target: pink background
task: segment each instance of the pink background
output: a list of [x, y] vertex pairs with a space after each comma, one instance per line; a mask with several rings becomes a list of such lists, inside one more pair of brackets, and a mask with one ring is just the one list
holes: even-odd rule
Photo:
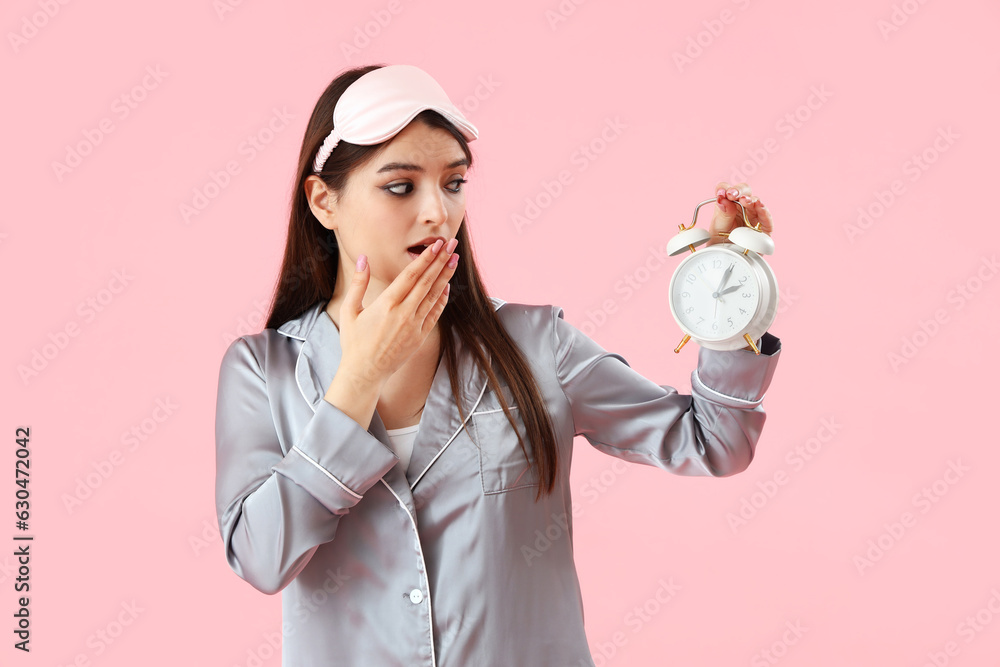
[[[415, 64], [431, 72], [480, 129], [469, 186], [470, 230], [492, 294], [509, 301], [561, 305], [568, 319], [650, 378], [688, 393], [698, 347], [671, 352], [681, 336], [666, 307], [672, 262], [644, 274], [650, 246], [662, 246], [720, 180], [747, 181], [773, 212], [782, 307], [773, 327], [785, 348], [766, 401], [768, 421], [750, 469], [730, 479], [687, 478], [614, 460], [578, 440], [574, 461], [575, 545], [596, 665], [995, 665], [1000, 651], [1000, 593], [996, 413], [998, 268], [995, 217], [999, 7], [993, 2], [719, 2], [709, 3], [581, 2], [241, 2], [220, 14], [221, 1], [164, 3], [13, 1], [2, 8], [5, 214], [0, 220], [0, 264], [7, 326], [0, 494], [0, 600], [3, 664], [278, 666], [279, 597], [264, 596], [234, 575], [225, 561], [214, 509], [214, 410], [220, 357], [234, 336], [260, 330], [285, 240], [290, 182], [306, 119], [321, 90], [345, 67], [382, 62]], [[15, 428], [31, 426], [31, 654], [13, 650]], [[232, 160], [240, 170], [187, 222], [180, 211]], [[520, 234], [511, 221], [528, 199], [547, 205]], [[60, 176], [54, 165], [81, 144], [81, 164]], [[573, 179], [553, 200], [540, 196], [564, 169]], [[646, 282], [627, 298], [614, 285], [629, 275]], [[605, 144], [599, 137], [610, 118], [625, 126]], [[581, 163], [579, 149], [589, 143], [600, 153]], [[680, 589], [665, 603], [660, 586], [671, 582]], [[245, 151], [250, 136], [260, 137], [261, 151]]]

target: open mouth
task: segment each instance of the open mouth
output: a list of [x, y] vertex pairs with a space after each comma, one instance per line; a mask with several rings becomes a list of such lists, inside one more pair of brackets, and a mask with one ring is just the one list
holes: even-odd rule
[[420, 244], [418, 245], [412, 246], [407, 249], [410, 254], [419, 256], [428, 246], [425, 244]]

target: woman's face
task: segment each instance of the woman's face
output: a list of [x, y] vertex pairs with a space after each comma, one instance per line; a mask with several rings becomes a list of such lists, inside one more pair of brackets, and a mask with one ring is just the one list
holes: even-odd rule
[[468, 169], [467, 159], [459, 143], [446, 130], [430, 127], [419, 121], [412, 122], [394, 137], [382, 152], [352, 172], [339, 199], [332, 195], [325, 206], [331, 213], [316, 217], [336, 234], [340, 249], [340, 267], [336, 292], [342, 296], [351, 280], [358, 256], [364, 253], [368, 258], [371, 274], [365, 300], [369, 302], [380, 294], [416, 256], [409, 253], [408, 248], [429, 238], [442, 237], [446, 243], [457, 235], [464, 216], [466, 203], [463, 181]]

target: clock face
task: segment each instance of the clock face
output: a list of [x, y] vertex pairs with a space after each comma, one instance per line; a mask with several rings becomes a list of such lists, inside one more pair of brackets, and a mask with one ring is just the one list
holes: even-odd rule
[[670, 289], [671, 308], [679, 325], [695, 338], [708, 341], [728, 339], [739, 335], [751, 323], [761, 303], [761, 287], [754, 267], [744, 254], [721, 248], [709, 247], [697, 251], [686, 258], [674, 273]]

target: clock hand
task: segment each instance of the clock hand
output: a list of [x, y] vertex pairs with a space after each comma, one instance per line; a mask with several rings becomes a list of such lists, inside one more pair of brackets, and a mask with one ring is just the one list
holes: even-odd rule
[[733, 286], [728, 288], [719, 293], [721, 295], [725, 294], [741, 289], [742, 285], [735, 285]]
[[715, 292], [722, 293], [723, 288], [726, 284], [733, 270], [733, 264], [731, 264], [726, 270], [723, 275], [718, 288]]

